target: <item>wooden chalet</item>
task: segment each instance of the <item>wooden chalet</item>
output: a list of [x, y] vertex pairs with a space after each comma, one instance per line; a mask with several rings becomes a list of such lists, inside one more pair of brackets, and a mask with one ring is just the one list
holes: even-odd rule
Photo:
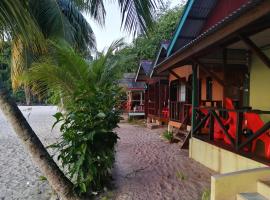
[[189, 0], [187, 4], [176, 31], [168, 48], [166, 59], [156, 65], [154, 69], [156, 74], [161, 74], [169, 71], [170, 89], [170, 121], [170, 125], [178, 127], [189, 117], [191, 126], [191, 135], [189, 147], [189, 153], [190, 157], [223, 175], [212, 176], [211, 191], [211, 200], [246, 199], [270, 199], [270, 171], [268, 167], [270, 163], [270, 66], [270, 0]]
[[123, 78], [120, 82], [120, 84], [124, 89], [126, 92], [127, 97], [125, 101], [123, 103], [124, 111], [127, 113], [129, 117], [144, 117], [145, 115], [145, 107], [144, 109], [145, 103], [145, 99], [144, 101], [145, 96], [146, 84], [143, 82], [135, 82], [136, 73], [125, 73]]
[[137, 74], [135, 81], [140, 82], [140, 81], [145, 82], [147, 86], [147, 90], [145, 92], [145, 111], [147, 119], [148, 124], [152, 123], [157, 125], [166, 124], [168, 123], [169, 116], [168, 107], [169, 88], [168, 85], [168, 74], [166, 75], [158, 76], [154, 74], [154, 67], [153, 69], [154, 64], [158, 62], [158, 59], [161, 59], [162, 56], [166, 56], [166, 49], [168, 45], [168, 42], [164, 41], [161, 45], [160, 49], [157, 56], [157, 60], [153, 63], [152, 61], [141, 61], [138, 69]]

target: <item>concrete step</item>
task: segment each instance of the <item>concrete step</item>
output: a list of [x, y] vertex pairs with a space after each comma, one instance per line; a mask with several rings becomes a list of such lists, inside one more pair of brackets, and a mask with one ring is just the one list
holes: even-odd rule
[[237, 200], [269, 200], [269, 199], [265, 197], [258, 193], [240, 193], [238, 194], [237, 195]]
[[157, 123], [147, 123], [147, 128], [152, 129], [156, 129], [161, 127], [162, 126], [155, 124]]
[[257, 184], [257, 192], [262, 195], [266, 197], [270, 198], [270, 181], [258, 181]]

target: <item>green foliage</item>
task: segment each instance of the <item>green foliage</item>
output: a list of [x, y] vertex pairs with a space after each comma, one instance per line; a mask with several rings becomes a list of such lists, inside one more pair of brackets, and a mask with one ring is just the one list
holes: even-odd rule
[[200, 199], [205, 200], [210, 200], [211, 194], [211, 193], [210, 189], [205, 189], [207, 190], [203, 191], [202, 198]]
[[124, 72], [133, 72], [137, 69], [139, 61], [143, 59], [148, 60], [154, 60], [161, 43], [161, 41], [166, 40], [170, 40], [175, 30], [177, 25], [183, 9], [183, 5], [178, 6], [172, 9], [164, 9], [157, 14], [157, 18], [154, 24], [152, 29], [148, 30], [147, 34], [138, 36], [133, 42], [132, 44], [124, 48], [117, 53], [116, 54], [117, 57], [123, 57], [127, 58], [125, 62], [119, 64], [121, 68]]
[[177, 169], [176, 177], [181, 181], [188, 179], [187, 178], [184, 173], [178, 170]]
[[110, 170], [114, 162], [114, 147], [117, 141], [117, 135], [112, 131], [117, 125], [120, 119], [120, 113], [114, 109], [114, 105], [117, 103], [113, 92], [107, 88], [107, 90], [98, 90], [91, 94], [90, 96], [88, 92], [79, 91], [82, 92], [76, 96], [72, 107], [64, 114], [58, 112], [55, 116], [57, 122], [61, 122], [61, 128], [62, 136], [60, 142], [53, 145], [59, 152], [58, 160], [60, 159], [64, 169], [67, 169], [68, 175], [75, 185], [75, 189], [81, 194], [93, 191], [101, 190], [107, 181], [110, 174]]
[[120, 89], [117, 83], [117, 79], [119, 76], [117, 65], [117, 60], [113, 59], [113, 52], [122, 45], [122, 39], [111, 45], [108, 51], [101, 54], [94, 60], [90, 62], [85, 60], [81, 57], [71, 48], [64, 43], [58, 44], [51, 41], [51, 54], [41, 59], [41, 62], [35, 63], [28, 72], [24, 76], [24, 81], [38, 94], [43, 96], [49, 92], [53, 92], [60, 97], [53, 100], [63, 100], [65, 112], [60, 112], [55, 114], [56, 121], [54, 125], [59, 124], [62, 135], [59, 142], [49, 146], [58, 152], [58, 158], [61, 162], [64, 170], [75, 186], [75, 190], [81, 195], [88, 195], [92, 192], [101, 190], [108, 180], [112, 166], [114, 162], [114, 147], [118, 138], [114, 130], [120, 120], [120, 111], [118, 110], [120, 102]]
[[172, 142], [174, 137], [173, 138], [173, 133], [170, 131], [165, 131], [162, 136], [164, 136], [162, 137], [170, 142]]
[[48, 180], [47, 179], [45, 176], [41, 176], [40, 175], [39, 180], [43, 182]]

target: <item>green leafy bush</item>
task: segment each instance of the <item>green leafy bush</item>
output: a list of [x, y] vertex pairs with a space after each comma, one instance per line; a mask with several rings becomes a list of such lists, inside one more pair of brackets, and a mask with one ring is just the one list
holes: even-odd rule
[[163, 138], [169, 141], [170, 142], [172, 142], [174, 138], [173, 133], [170, 131], [165, 131], [163, 134]]
[[56, 154], [66, 174], [74, 184], [78, 194], [87, 196], [92, 193], [103, 189], [104, 185], [110, 177], [110, 171], [114, 163], [115, 147], [118, 138], [114, 130], [120, 120], [120, 89], [117, 81], [118, 75], [117, 62], [113, 58], [113, 53], [121, 44], [120, 40], [111, 46], [106, 53], [101, 53], [98, 58], [90, 62], [77, 55], [72, 49], [64, 45], [59, 45], [52, 42], [52, 55], [42, 59], [42, 62], [35, 63], [25, 76], [24, 80], [37, 94], [46, 96], [50, 92], [54, 92], [56, 96], [53, 101], [61, 101], [64, 111], [55, 114], [56, 124], [60, 125], [61, 137], [58, 142], [49, 147], [56, 150]]
[[97, 90], [94, 96], [89, 97], [87, 94], [83, 93], [78, 94], [77, 98], [75, 99], [74, 104], [67, 113], [57, 113], [53, 116], [57, 119], [57, 123], [61, 122], [61, 126], [60, 128], [62, 135], [60, 142], [53, 145], [51, 147], [56, 148], [60, 153], [58, 157], [63, 165], [63, 168], [67, 169], [68, 175], [75, 184], [78, 193], [85, 193], [93, 191], [101, 190], [110, 176], [110, 170], [114, 162], [114, 147], [117, 141], [117, 137], [116, 133], [112, 131], [117, 125], [120, 119], [120, 112], [113, 107], [117, 104], [114, 94], [114, 92], [106, 90]]

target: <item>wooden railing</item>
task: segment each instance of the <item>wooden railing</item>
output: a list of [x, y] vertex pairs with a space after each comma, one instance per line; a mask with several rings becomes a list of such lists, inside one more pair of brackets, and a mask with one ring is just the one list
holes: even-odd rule
[[180, 102], [172, 101], [170, 103], [169, 116], [170, 114], [170, 120], [180, 122], [180, 118], [181, 104]]
[[180, 122], [187, 121], [191, 121], [187, 118], [190, 118], [191, 113], [190, 112], [191, 104], [187, 104], [183, 102], [170, 101], [170, 106], [169, 113], [171, 122], [172, 121]]
[[[248, 113], [251, 113], [259, 115], [269, 115], [270, 119], [270, 111], [266, 111], [246, 109], [241, 109], [233, 110], [220, 108], [206, 107], [199, 107], [194, 109], [196, 117], [195, 126], [192, 131], [192, 136], [202, 140], [221, 145], [223, 144], [230, 150], [240, 154], [254, 159], [258, 158], [257, 154], [254, 152], [254, 148], [250, 148], [256, 143], [258, 138], [264, 135], [267, 141], [264, 141], [265, 152], [270, 152], [270, 137], [269, 133], [270, 125], [270, 121], [263, 123], [262, 120], [260, 121], [263, 125], [255, 131], [249, 130], [247, 123], [257, 123], [257, 120], [248, 122], [247, 121], [246, 117]], [[224, 135], [224, 139], [216, 139], [215, 134], [217, 134], [217, 131]], [[226, 115], [229, 117], [225, 120], [220, 113], [224, 113], [225, 112], [230, 113]], [[270, 155], [264, 155], [264, 160], [266, 157], [270, 163]], [[248, 130], [251, 131], [248, 135], [244, 132]]]
[[148, 101], [148, 114], [152, 115], [156, 115], [157, 113], [156, 107], [156, 103], [153, 101]]

